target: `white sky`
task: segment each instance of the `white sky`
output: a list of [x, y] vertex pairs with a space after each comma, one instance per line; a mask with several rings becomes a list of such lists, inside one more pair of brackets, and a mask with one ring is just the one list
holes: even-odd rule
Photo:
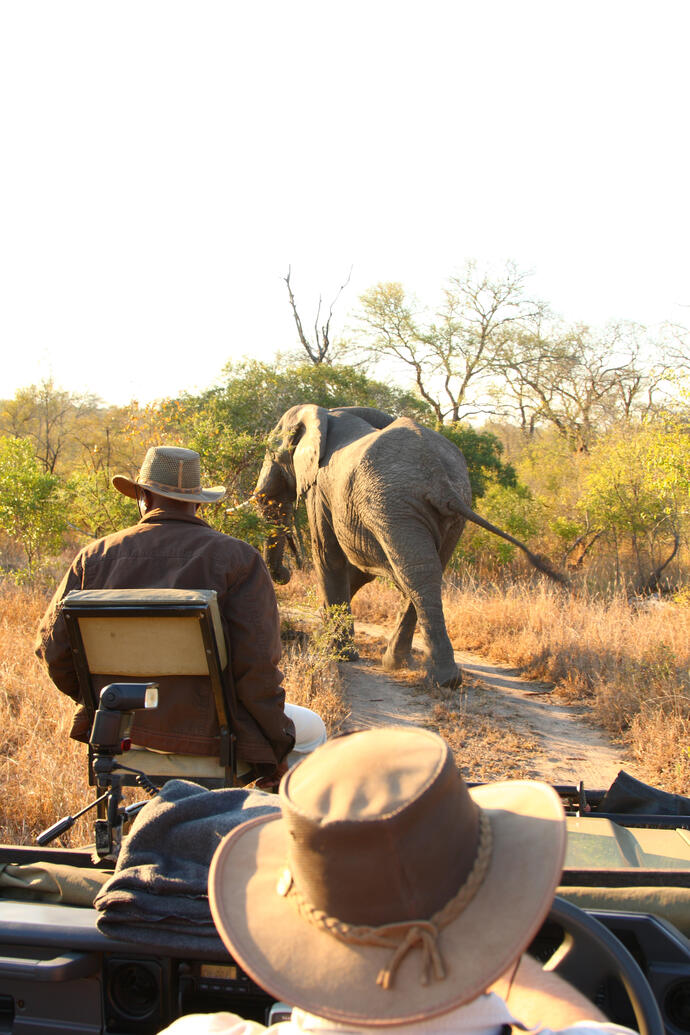
[[381, 280], [401, 280], [411, 292], [434, 302], [445, 278], [470, 258], [534, 270], [533, 290], [569, 319], [599, 323], [611, 318], [690, 323], [690, 181], [688, 164], [690, 4], [685, 0], [472, 0], [351, 0], [347, 3], [270, 0], [118, 0], [5, 0], [0, 7], [0, 398], [51, 375], [62, 388], [93, 391], [109, 402], [141, 401], [209, 386], [227, 360], [250, 356], [268, 360], [297, 345], [283, 277], [289, 265], [304, 324], [311, 325], [320, 291], [328, 303], [353, 265], [352, 280], [335, 313], [336, 332], [362, 291]]

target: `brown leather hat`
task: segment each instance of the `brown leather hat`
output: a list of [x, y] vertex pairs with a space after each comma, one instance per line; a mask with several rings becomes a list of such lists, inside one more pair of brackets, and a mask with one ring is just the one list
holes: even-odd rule
[[201, 486], [199, 454], [193, 450], [174, 446], [156, 446], [149, 448], [136, 480], [123, 475], [114, 475], [111, 482], [115, 488], [128, 497], [136, 499], [138, 489], [146, 489], [165, 497], [177, 500], [201, 503], [210, 503], [217, 502], [225, 496], [226, 490], [222, 485], [204, 490]]
[[565, 846], [565, 823], [558, 795], [546, 784], [518, 780], [468, 790], [443, 739], [427, 730], [393, 727], [361, 732], [325, 743], [286, 775], [280, 786], [281, 816], [269, 816], [240, 826], [222, 841], [211, 864], [209, 894], [214, 921], [230, 953], [254, 980], [277, 998], [328, 1019], [371, 1026], [401, 1024], [446, 1012], [477, 997], [512, 964], [533, 938], [548, 911], [560, 876]]

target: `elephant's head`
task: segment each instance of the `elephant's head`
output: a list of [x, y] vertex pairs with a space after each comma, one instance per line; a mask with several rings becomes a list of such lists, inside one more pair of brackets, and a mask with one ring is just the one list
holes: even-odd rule
[[299, 405], [287, 411], [269, 436], [267, 451], [254, 492], [255, 501], [262, 515], [274, 525], [275, 529], [267, 540], [263, 553], [273, 580], [281, 584], [289, 580], [290, 572], [282, 563], [287, 534], [296, 502], [315, 482], [320, 462], [325, 451], [328, 416], [326, 409], [313, 405]]

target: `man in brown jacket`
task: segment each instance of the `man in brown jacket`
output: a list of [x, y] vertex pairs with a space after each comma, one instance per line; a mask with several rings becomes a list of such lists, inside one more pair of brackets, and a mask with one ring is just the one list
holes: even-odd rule
[[[136, 481], [117, 474], [112, 481], [116, 489], [138, 502], [141, 518], [138, 524], [93, 542], [79, 552], [59, 586], [41, 622], [36, 650], [57, 687], [77, 702], [71, 737], [87, 742], [90, 732], [86, 711], [82, 706], [65, 623], [60, 608], [61, 599], [72, 590], [89, 589], [170, 588], [215, 590], [229, 650], [231, 674], [226, 687], [230, 717], [237, 740], [237, 758], [258, 775], [271, 779], [286, 771], [285, 758], [294, 745], [295, 729], [284, 711], [284, 692], [281, 686], [279, 619], [274, 589], [266, 567], [258, 551], [247, 543], [216, 531], [195, 514], [199, 505], [223, 499], [224, 488], [201, 489], [199, 454], [179, 447], [160, 446], [149, 449]], [[156, 712], [138, 714], [132, 732], [137, 744], [153, 750], [211, 756], [218, 753], [218, 728], [211, 696], [197, 694], [187, 677], [168, 677], [164, 701]]]

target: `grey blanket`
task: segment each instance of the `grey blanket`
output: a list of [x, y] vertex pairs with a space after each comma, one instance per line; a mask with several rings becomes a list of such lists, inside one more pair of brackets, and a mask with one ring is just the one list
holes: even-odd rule
[[165, 784], [160, 793], [143, 807], [123, 843], [114, 873], [95, 898], [94, 905], [101, 912], [96, 924], [102, 932], [120, 940], [184, 949], [223, 949], [211, 917], [207, 893], [208, 872], [211, 859], [222, 838], [237, 825], [259, 816], [279, 811], [276, 796], [262, 791], [231, 788], [209, 791], [190, 781], [172, 780]]
[[666, 815], [690, 815], [690, 799], [680, 795], [660, 790], [644, 783], [629, 774], [624, 770], [620, 770], [598, 807], [599, 812], [627, 814]]

